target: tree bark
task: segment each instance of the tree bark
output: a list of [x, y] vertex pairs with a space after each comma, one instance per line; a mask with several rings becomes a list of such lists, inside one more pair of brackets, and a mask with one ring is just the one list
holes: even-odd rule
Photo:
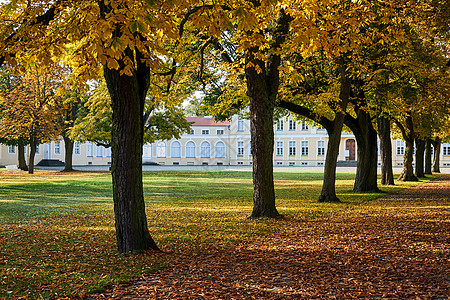
[[[132, 76], [120, 75], [120, 71], [104, 67], [104, 75], [111, 98], [113, 114], [112, 127], [112, 176], [116, 234], [118, 250], [121, 254], [150, 249], [159, 250], [148, 230], [143, 193], [142, 172], [142, 154], [144, 119], [144, 103], [149, 85], [150, 71], [140, 60], [138, 55], [137, 60], [137, 69]], [[133, 62], [133, 54], [130, 49], [126, 54]]]
[[406, 116], [406, 128], [399, 123], [397, 124], [401, 130], [402, 134], [405, 141], [405, 150], [403, 162], [403, 168], [398, 180], [403, 181], [418, 181], [418, 178], [414, 174], [413, 164], [414, 136], [413, 121], [411, 116]]
[[394, 185], [393, 169], [392, 164], [392, 149], [390, 125], [390, 120], [383, 116], [381, 116], [377, 119], [378, 123], [378, 134], [380, 141], [381, 163], [381, 185]]
[[427, 175], [432, 175], [432, 158], [431, 143], [431, 139], [429, 138], [427, 138], [425, 146], [425, 167], [424, 174]]
[[421, 139], [417, 138], [415, 139], [416, 149], [416, 167], [415, 165], [416, 172], [416, 177], [421, 178], [425, 177], [424, 170], [424, 162], [425, 144], [426, 142]]
[[24, 171], [28, 171], [28, 168], [26, 163], [24, 147], [26, 146], [22, 143], [19, 143], [18, 146], [18, 167], [19, 169]]
[[336, 58], [336, 62], [340, 76], [340, 92], [339, 96], [340, 100], [338, 107], [332, 110], [336, 111], [332, 130], [328, 130], [329, 138], [324, 169], [324, 176], [322, 189], [318, 201], [321, 202], [340, 202], [340, 201], [336, 194], [335, 188], [336, 172], [336, 168], [342, 129], [344, 122], [346, 109], [350, 98], [351, 88], [351, 80], [346, 70], [346, 66], [342, 57]]
[[[345, 116], [344, 114], [339, 113], [335, 115], [334, 123], [337, 124], [331, 131], [327, 130], [329, 137], [327, 148], [324, 170], [323, 184], [322, 188], [321, 193], [318, 200], [320, 202], [341, 202], [339, 198], [337, 197], [335, 188], [337, 159], [339, 152], [339, 148], [341, 136], [342, 127]], [[341, 122], [340, 130], [337, 128]]]
[[432, 140], [433, 148], [434, 148], [433, 159], [433, 169], [432, 171], [436, 173], [440, 173], [440, 159], [441, 143], [441, 139], [439, 138], [434, 139], [436, 140]]
[[36, 146], [37, 148], [36, 142], [34, 137], [31, 137], [30, 142], [30, 146], [29, 161], [29, 165], [28, 172], [29, 174], [33, 174], [34, 172], [34, 165], [36, 150]]
[[73, 171], [73, 153], [74, 141], [68, 137], [64, 135], [63, 140], [64, 138], [65, 150], [65, 166], [62, 172], [69, 172]]

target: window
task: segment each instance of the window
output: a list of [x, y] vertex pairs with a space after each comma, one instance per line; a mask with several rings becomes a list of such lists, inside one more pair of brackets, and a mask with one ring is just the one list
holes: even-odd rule
[[171, 157], [174, 158], [180, 158], [181, 156], [181, 146], [180, 142], [176, 141], [174, 141], [171, 145]]
[[158, 142], [156, 146], [156, 155], [157, 157], [162, 158], [166, 157], [166, 143], [161, 141], [162, 142]]
[[209, 135], [209, 130], [202, 130], [202, 135]]
[[145, 144], [143, 147], [143, 157], [146, 158], [151, 158], [152, 156], [152, 145], [150, 144]]
[[302, 141], [301, 144], [301, 155], [304, 156], [308, 156], [308, 151], [309, 153], [308, 146], [308, 141]]
[[291, 119], [289, 119], [289, 131], [295, 131], [296, 129], [296, 121], [295, 121]]
[[209, 142], [205, 141], [201, 143], [201, 157], [204, 158], [209, 158], [210, 156], [210, 146]]
[[16, 152], [16, 147], [14, 146], [10, 146], [12, 145], [8, 146], [8, 153], [11, 154], [15, 154]]
[[322, 131], [325, 130], [325, 128], [321, 126], [317, 127], [317, 131], [318, 130]]
[[323, 162], [319, 162], [318, 161], [317, 166], [324, 166], [324, 163]]
[[196, 150], [195, 152], [195, 143], [191, 141], [189, 141], [186, 145], [186, 157], [189, 158], [195, 158], [196, 155], [195, 154]]
[[220, 141], [215, 144], [215, 157], [218, 158], [225, 158], [225, 144], [221, 141]]
[[92, 142], [87, 142], [86, 145], [86, 153], [87, 157], [92, 157], [93, 155], [94, 150], [94, 146]]
[[192, 135], [196, 134], [195, 133], [194, 129], [190, 129], [190, 132], [189, 130], [188, 134]]
[[320, 156], [324, 156], [325, 154], [325, 141], [318, 141], [317, 155]]
[[276, 155], [278, 156], [282, 156], [283, 154], [283, 141], [277, 141], [276, 144]]
[[304, 166], [308, 165], [308, 163], [306, 162], [302, 162], [301, 165]]
[[244, 131], [244, 120], [243, 120], [238, 117], [238, 126], [237, 131], [241, 131], [240, 132]]
[[295, 166], [295, 162], [289, 162], [289, 166]]
[[304, 131], [308, 130], [309, 129], [307, 124], [305, 123], [307, 122], [303, 122], [302, 125], [301, 130]]
[[237, 162], [237, 165], [243, 165], [243, 162]]
[[277, 162], [276, 165], [279, 166], [283, 164], [282, 162]]
[[238, 141], [237, 144], [237, 156], [243, 156], [244, 154], [244, 142], [242, 141]]
[[296, 141], [289, 141], [289, 155], [291, 156], [295, 156], [296, 154]]
[[96, 156], [99, 157], [103, 157], [103, 151], [104, 147], [102, 146], [97, 146], [96, 151]]
[[405, 142], [403, 141], [397, 141], [396, 144], [396, 154], [399, 155], [404, 155], [405, 147]]
[[276, 130], [279, 131], [283, 131], [284, 129], [284, 122], [283, 118], [282, 118], [278, 119], [278, 120], [276, 124]]
[[59, 142], [55, 142], [54, 145], [54, 153], [57, 155], [61, 154], [61, 143]]
[[81, 151], [80, 153], [80, 143], [78, 142], [74, 142], [74, 154], [76, 155], [80, 155]]
[[218, 135], [223, 135], [224, 134], [224, 130], [217, 130], [216, 133]]
[[40, 154], [40, 145], [38, 145], [36, 146], [36, 150], [35, 154]]
[[448, 143], [444, 143], [442, 144], [443, 154], [445, 156], [450, 156], [450, 144]]
[[105, 156], [107, 157], [111, 157], [111, 147], [107, 147], [106, 149], [105, 147]]

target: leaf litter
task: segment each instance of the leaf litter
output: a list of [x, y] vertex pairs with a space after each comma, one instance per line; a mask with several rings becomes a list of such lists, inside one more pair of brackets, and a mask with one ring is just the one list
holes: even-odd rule
[[206, 254], [201, 254], [181, 260], [170, 267], [139, 279], [131, 283], [114, 286], [105, 292], [89, 295], [85, 300], [92, 299], [354, 299], [358, 298], [379, 299], [450, 299], [450, 176], [443, 176], [435, 180], [337, 213], [310, 219], [288, 217], [281, 221], [280, 230], [269, 237], [256, 237], [224, 250], [213, 250]]

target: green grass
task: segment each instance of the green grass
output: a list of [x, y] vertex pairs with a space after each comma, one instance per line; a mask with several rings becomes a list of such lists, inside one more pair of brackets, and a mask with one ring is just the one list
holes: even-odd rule
[[[273, 233], [286, 223], [282, 220], [247, 220], [252, 208], [252, 194], [251, 173], [238, 171], [210, 172], [144, 172], [144, 194], [147, 206], [148, 226], [153, 237], [165, 253], [146, 252], [139, 255], [121, 255], [116, 251], [110, 174], [81, 172], [66, 175], [58, 172], [39, 172], [32, 176], [22, 173], [0, 172], [0, 298], [43, 298], [79, 297], [87, 293], [100, 290], [106, 286], [135, 279], [176, 262], [211, 250], [229, 246], [237, 242]], [[316, 202], [320, 192], [323, 174], [319, 172], [275, 172], [275, 182], [278, 211], [288, 219], [303, 219], [341, 210], [375, 198], [382, 194], [356, 194], [351, 192], [354, 178], [353, 173], [337, 173], [337, 193], [343, 202], [338, 204], [320, 204]], [[382, 188], [389, 194], [417, 183], [400, 183], [394, 187]]]

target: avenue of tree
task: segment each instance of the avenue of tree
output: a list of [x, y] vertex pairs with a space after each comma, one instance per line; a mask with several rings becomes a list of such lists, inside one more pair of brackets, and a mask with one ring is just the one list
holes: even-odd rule
[[[92, 141], [112, 147], [112, 181], [117, 243], [119, 251], [125, 253], [149, 249], [159, 249], [148, 231], [142, 184], [142, 147], [144, 142], [175, 137], [189, 128], [181, 116], [180, 106], [184, 97], [201, 88], [206, 93], [204, 108], [220, 117], [240, 110], [247, 113], [251, 123], [251, 143], [253, 158], [254, 205], [251, 218], [278, 217], [273, 182], [274, 115], [282, 108], [301, 118], [307, 118], [325, 127], [329, 135], [323, 186], [319, 201], [328, 202], [339, 201], [334, 188], [337, 157], [341, 133], [344, 127], [354, 132], [358, 145], [358, 163], [354, 192], [377, 192], [377, 133], [380, 140], [382, 156], [382, 184], [393, 184], [390, 142], [391, 130], [405, 140], [406, 146], [401, 180], [412, 180], [431, 172], [431, 145], [434, 145], [434, 172], [436, 168], [440, 141], [449, 136], [449, 86], [448, 12], [445, 1], [342, 1], [338, 0], [314, 1], [239, 0], [233, 1], [201, 1], [189, 0], [177, 2], [164, 0], [136, 1], [127, 0], [111, 1], [106, 0], [92, 1], [55, 0], [47, 1], [8, 1], [0, 5], [0, 63], [14, 69], [14, 77], [26, 79], [32, 68], [40, 70], [56, 64], [66, 64], [70, 69], [63, 84], [71, 87], [59, 92], [56, 87], [47, 89], [51, 96], [43, 97], [49, 104], [64, 103], [64, 111], [54, 123], [55, 134], [46, 133], [39, 135], [30, 129], [20, 130], [9, 117], [15, 118], [10, 109], [21, 104], [13, 98], [27, 99], [32, 93], [17, 85], [8, 87], [1, 97], [2, 121], [12, 130], [1, 135], [17, 145], [30, 144], [33, 150], [36, 144], [58, 135], [63, 137], [70, 157], [74, 139]], [[412, 166], [413, 143], [417, 146], [415, 175]], [[93, 80], [99, 83], [92, 92], [86, 83]]]

